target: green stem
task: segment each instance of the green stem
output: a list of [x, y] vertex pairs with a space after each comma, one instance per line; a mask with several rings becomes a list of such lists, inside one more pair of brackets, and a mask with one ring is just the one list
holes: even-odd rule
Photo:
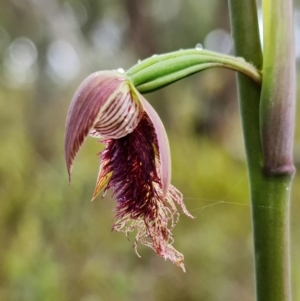
[[264, 156], [264, 169], [267, 173], [274, 174], [272, 173], [294, 174], [294, 169], [292, 157], [294, 129], [295, 95], [295, 56], [293, 16], [293, 4], [292, 0], [263, 0], [263, 7], [264, 31], [264, 83], [262, 87], [260, 110], [261, 132]]
[[[238, 89], [244, 136], [247, 159], [252, 209], [255, 261], [256, 289], [256, 301], [290, 301], [289, 250], [289, 204], [291, 177], [290, 173], [265, 173], [262, 168], [267, 158], [264, 156], [260, 133], [261, 129], [260, 123], [266, 121], [261, 117], [260, 99], [261, 89], [245, 76], [238, 74]], [[231, 22], [236, 54], [255, 64], [259, 69], [262, 64], [262, 60], [258, 29], [256, 0], [229, 0]], [[281, 85], [281, 78], [273, 78], [273, 86], [269, 83], [269, 90]], [[269, 71], [264, 68], [263, 79], [263, 85], [265, 85], [265, 76]], [[263, 144], [268, 137], [262, 135]], [[284, 25], [277, 19], [278, 26]], [[273, 132], [272, 135], [276, 136], [279, 132]], [[273, 39], [275, 33], [268, 38]]]
[[256, 287], [257, 301], [287, 301], [291, 300], [290, 282], [289, 249], [289, 210], [290, 188], [290, 177], [274, 177], [262, 179], [258, 178], [252, 182], [252, 212], [254, 231], [255, 260], [256, 280]]
[[222, 67], [243, 73], [259, 85], [261, 84], [261, 72], [257, 70], [254, 66], [248, 63], [242, 58], [238, 58], [206, 50], [187, 49], [160, 55], [153, 56], [141, 62], [129, 69], [126, 73], [136, 88], [142, 93], [147, 93], [159, 89], [183, 78], [206, 69], [214, 67]]

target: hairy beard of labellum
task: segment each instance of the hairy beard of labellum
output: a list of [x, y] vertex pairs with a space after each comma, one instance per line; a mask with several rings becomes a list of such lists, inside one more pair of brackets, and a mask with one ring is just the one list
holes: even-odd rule
[[117, 200], [116, 218], [117, 220], [113, 227], [114, 230], [125, 232], [127, 236], [129, 232], [137, 231], [134, 247], [137, 253], [137, 245], [139, 242], [154, 249], [157, 254], [172, 261], [184, 270], [183, 260], [184, 256], [172, 247], [173, 237], [171, 231], [177, 223], [179, 216], [175, 204], [176, 203], [180, 206], [185, 214], [191, 217], [183, 202], [181, 193], [174, 187], [170, 186], [167, 196], [164, 199], [159, 174], [160, 165], [159, 156], [159, 152], [156, 134], [153, 125], [145, 112], [140, 122], [133, 132], [122, 138], [118, 139], [107, 139], [103, 141], [106, 145], [105, 149], [101, 152], [101, 177], [106, 177], [109, 173], [113, 173], [105, 189], [112, 189], [113, 193]]

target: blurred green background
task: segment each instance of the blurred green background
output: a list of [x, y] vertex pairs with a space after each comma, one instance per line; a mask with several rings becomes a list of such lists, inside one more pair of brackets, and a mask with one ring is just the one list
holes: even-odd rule
[[[123, 234], [111, 232], [113, 222], [115, 201], [108, 195], [90, 203], [99, 166], [97, 154], [102, 146], [94, 139], [89, 139], [78, 156], [74, 166], [72, 186], [68, 186], [63, 147], [65, 119], [72, 95], [80, 82], [92, 72], [105, 69], [129, 68], [139, 60], [156, 53], [163, 53], [182, 48], [191, 48], [201, 42], [206, 49], [233, 54], [227, 3], [223, 0], [154, 0], [150, 1], [132, 0], [21, 0], [0, 0], [0, 300], [13, 301], [50, 301], [54, 300], [107, 301], [113, 300], [172, 301], [180, 300], [247, 301], [254, 300], [254, 287], [251, 221], [244, 150], [237, 101], [234, 73], [226, 70], [210, 70], [194, 76], [147, 96], [162, 118], [169, 136], [172, 154], [172, 183], [184, 193], [186, 206], [197, 218], [193, 220], [183, 216], [174, 231], [176, 248], [185, 255], [186, 274], [170, 262], [166, 262], [151, 250], [142, 246], [138, 249], [142, 257], [138, 259], [131, 245]], [[300, 206], [300, 177], [297, 173], [293, 187], [291, 238], [293, 289], [294, 300], [300, 300], [300, 221], [298, 217]], [[297, 66], [300, 56], [300, 1], [295, 1], [295, 17]], [[300, 124], [297, 120], [295, 147], [296, 166], [300, 161]]]

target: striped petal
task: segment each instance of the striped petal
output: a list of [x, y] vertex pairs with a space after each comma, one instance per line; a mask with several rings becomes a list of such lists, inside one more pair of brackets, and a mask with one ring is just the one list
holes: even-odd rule
[[143, 113], [143, 109], [138, 99], [131, 92], [127, 78], [122, 74], [116, 71], [103, 71], [94, 73], [84, 80], [75, 93], [70, 106], [67, 118], [66, 126], [65, 145], [65, 155], [69, 178], [71, 178], [72, 163], [81, 146], [89, 134], [96, 137], [113, 138], [121, 138], [134, 130], [141, 118]]
[[110, 101], [109, 105], [105, 106], [100, 114], [94, 127], [93, 132], [99, 134], [104, 138], [118, 139], [132, 132], [136, 127], [141, 118], [143, 110], [140, 103], [138, 99], [132, 96], [132, 94], [128, 91], [122, 91], [129, 88], [126, 86]]

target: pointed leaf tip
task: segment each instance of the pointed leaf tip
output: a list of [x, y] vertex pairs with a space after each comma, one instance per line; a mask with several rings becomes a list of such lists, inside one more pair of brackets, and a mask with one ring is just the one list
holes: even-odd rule
[[98, 175], [94, 192], [92, 198], [91, 202], [92, 201], [95, 199], [108, 183], [113, 173], [112, 171], [108, 173], [107, 174], [104, 170], [104, 163], [102, 162], [100, 166], [99, 172]]

